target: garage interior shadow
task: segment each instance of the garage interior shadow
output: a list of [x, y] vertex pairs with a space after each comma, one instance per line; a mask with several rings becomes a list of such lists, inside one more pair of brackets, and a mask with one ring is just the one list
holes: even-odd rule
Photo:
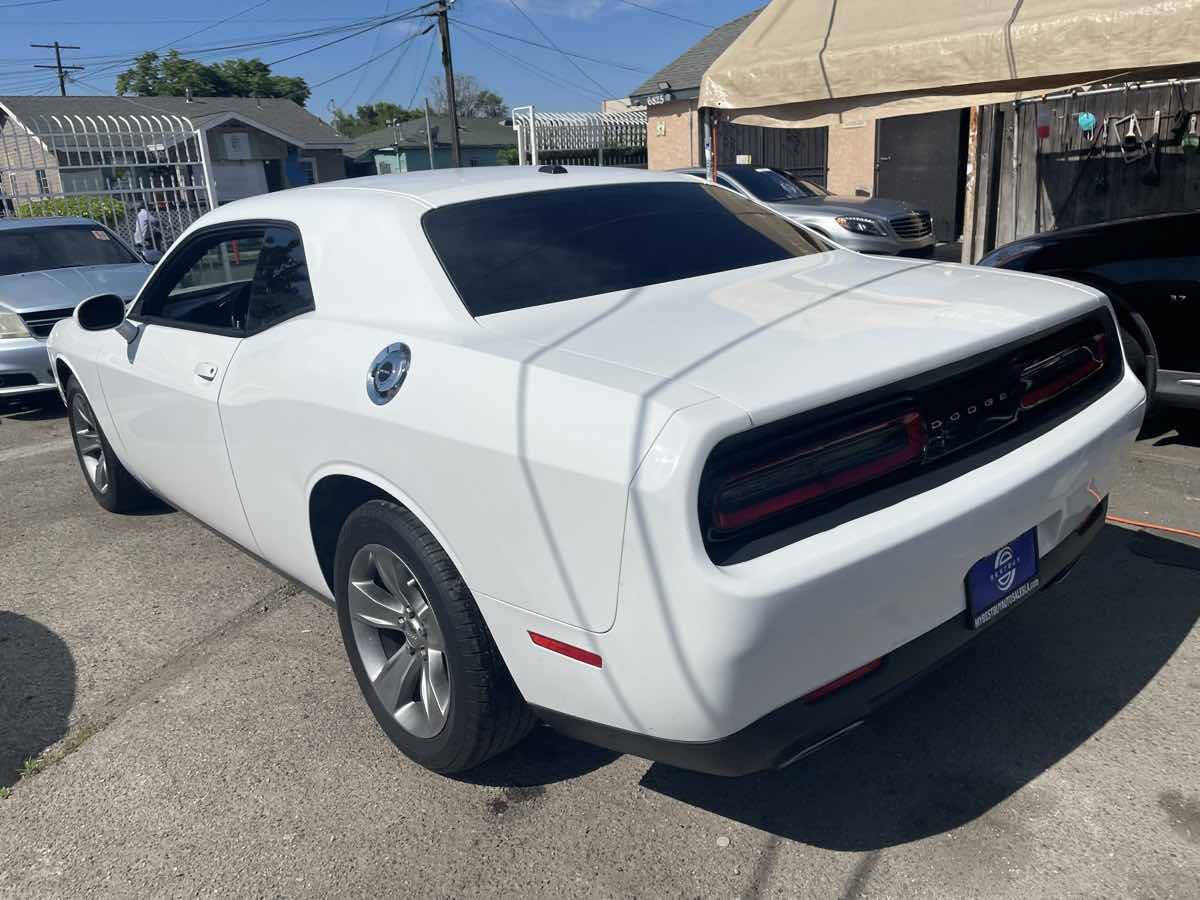
[[0, 610], [0, 787], [9, 787], [18, 780], [23, 762], [38, 755], [66, 735], [76, 687], [75, 663], [67, 646], [56, 633], [26, 616]]
[[734, 779], [711, 778], [654, 763], [641, 780], [646, 788], [788, 839], [833, 850], [868, 851], [905, 843], [954, 829], [984, 814], [1091, 737], [1138, 694], [1170, 658], [1200, 618], [1200, 549], [1158, 536], [1107, 526], [1066, 581], [1022, 605], [959, 654], [842, 740], [785, 770]]

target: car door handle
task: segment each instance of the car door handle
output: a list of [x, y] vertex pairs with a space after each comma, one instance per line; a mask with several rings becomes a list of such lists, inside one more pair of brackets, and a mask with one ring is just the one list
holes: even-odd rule
[[217, 374], [218, 370], [217, 366], [210, 363], [202, 363], [197, 364], [194, 370], [194, 374], [203, 381], [210, 382], [214, 380]]

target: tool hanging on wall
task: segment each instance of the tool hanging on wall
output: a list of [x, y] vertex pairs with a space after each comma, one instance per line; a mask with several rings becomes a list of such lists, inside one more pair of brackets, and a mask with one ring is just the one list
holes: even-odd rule
[[1077, 123], [1082, 132], [1085, 139], [1089, 142], [1093, 142], [1095, 137], [1096, 122], [1096, 118], [1094, 114], [1090, 112], [1080, 112], [1077, 116]]
[[[1120, 148], [1123, 162], [1129, 164], [1144, 157], [1147, 151], [1142, 135], [1137, 114], [1132, 114], [1112, 120], [1113, 133]], [[1121, 128], [1127, 124], [1127, 128]]]
[[1180, 143], [1181, 148], [1186, 152], [1194, 154], [1200, 152], [1200, 130], [1198, 130], [1198, 115], [1195, 113], [1191, 113], [1189, 127], [1187, 133], [1181, 138]]
[[1161, 110], [1155, 110], [1153, 122], [1153, 132], [1147, 144], [1152, 143], [1152, 148], [1148, 148], [1149, 162], [1147, 170], [1141, 177], [1142, 183], [1152, 187], [1160, 183], [1159, 165], [1161, 141], [1159, 132], [1161, 124]]

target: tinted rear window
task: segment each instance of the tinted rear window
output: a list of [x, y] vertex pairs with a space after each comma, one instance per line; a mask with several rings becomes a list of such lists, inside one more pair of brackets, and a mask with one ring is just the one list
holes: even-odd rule
[[23, 229], [7, 229], [0, 231], [0, 275], [7, 275], [72, 267], [134, 263], [140, 261], [105, 229], [97, 225], [46, 226]]
[[427, 212], [422, 220], [427, 237], [468, 311], [478, 316], [634, 288], [804, 256], [824, 249], [791, 223], [744, 198], [707, 184], [666, 182], [573, 188], [504, 196], [444, 206]]

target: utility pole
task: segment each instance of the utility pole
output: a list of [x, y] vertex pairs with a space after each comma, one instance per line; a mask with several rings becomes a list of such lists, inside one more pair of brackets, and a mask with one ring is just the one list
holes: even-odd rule
[[54, 49], [56, 61], [54, 66], [37, 64], [34, 68], [56, 69], [59, 83], [61, 96], [67, 96], [66, 87], [67, 71], [84, 70], [85, 66], [63, 66], [61, 58], [61, 49], [82, 49], [78, 46], [72, 45], [60, 45], [58, 41], [54, 41], [53, 44], [29, 44], [33, 48]]
[[461, 166], [459, 131], [449, 30], [447, 13], [452, 0], [439, 0], [437, 13], [442, 45], [442, 59], [444, 67], [447, 90], [448, 113], [450, 118], [452, 166], [457, 167]]
[[428, 98], [426, 96], [425, 101], [425, 127], [429, 159], [429, 167], [431, 171], [435, 168], [433, 144], [433, 139], [430, 124], [430, 110]]

